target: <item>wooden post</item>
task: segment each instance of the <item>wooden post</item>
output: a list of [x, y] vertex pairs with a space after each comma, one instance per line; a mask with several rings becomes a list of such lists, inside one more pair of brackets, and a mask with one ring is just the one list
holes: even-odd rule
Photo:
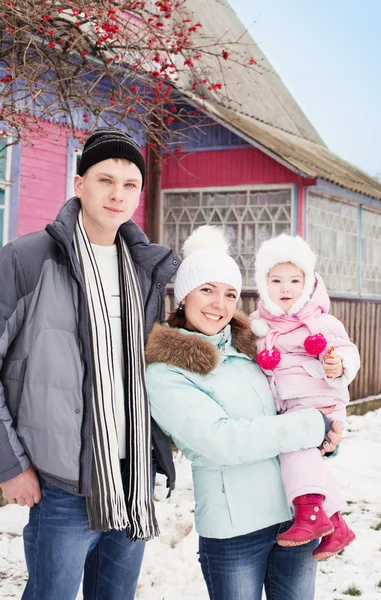
[[0, 507], [4, 506], [5, 505], [9, 503], [7, 501], [3, 494], [1, 487], [0, 490]]
[[147, 143], [147, 185], [146, 208], [146, 232], [151, 242], [160, 243], [161, 219], [161, 192], [162, 170], [162, 154], [163, 132], [163, 104], [158, 104], [152, 112]]

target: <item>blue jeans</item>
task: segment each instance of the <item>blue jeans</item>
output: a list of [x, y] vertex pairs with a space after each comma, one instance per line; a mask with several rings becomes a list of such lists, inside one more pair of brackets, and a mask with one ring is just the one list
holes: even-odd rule
[[313, 600], [315, 593], [315, 584], [317, 565], [317, 561], [312, 558], [312, 552], [318, 544], [318, 540], [296, 547], [281, 547], [276, 542], [276, 535], [289, 527], [291, 523], [276, 525], [249, 534], [228, 539], [200, 538], [199, 545], [199, 558], [203, 574], [211, 600], [261, 600], [264, 586], [267, 600]]
[[72, 495], [42, 480], [42, 500], [30, 510], [29, 522], [24, 529], [24, 548], [29, 577], [22, 600], [75, 600], [83, 573], [83, 597], [87, 600], [133, 600], [143, 557], [145, 542], [140, 541], [132, 542], [127, 536], [125, 530], [121, 531], [112, 530], [107, 532], [89, 530], [85, 498]]

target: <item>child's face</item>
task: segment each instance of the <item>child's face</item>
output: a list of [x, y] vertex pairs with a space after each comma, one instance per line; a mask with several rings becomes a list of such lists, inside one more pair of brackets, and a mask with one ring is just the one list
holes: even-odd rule
[[291, 263], [281, 263], [272, 268], [268, 275], [268, 292], [271, 300], [285, 312], [287, 312], [291, 307], [300, 297], [303, 291], [304, 285], [304, 272], [298, 267]]

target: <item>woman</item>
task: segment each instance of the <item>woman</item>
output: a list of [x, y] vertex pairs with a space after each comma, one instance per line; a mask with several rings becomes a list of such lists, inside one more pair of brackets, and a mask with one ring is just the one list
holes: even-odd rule
[[[199, 547], [200, 561], [210, 598], [216, 600], [261, 600], [264, 585], [268, 599], [313, 600], [317, 562], [311, 556], [318, 541], [292, 548], [282, 548], [276, 544], [276, 536], [290, 525], [291, 513], [288, 507], [277, 456], [281, 452], [289, 452], [321, 445], [327, 429], [326, 418], [318, 409], [310, 408], [286, 415], [277, 416], [274, 401], [266, 379], [255, 362], [256, 344], [246, 316], [236, 310], [242, 284], [239, 268], [227, 252], [227, 245], [218, 229], [205, 226], [194, 232], [184, 245], [184, 260], [175, 279], [175, 296], [180, 308], [169, 318], [169, 326], [156, 324], [149, 338], [147, 348], [147, 385], [153, 418], [192, 462], [195, 499], [195, 522], [200, 538]], [[341, 438], [337, 429], [325, 443], [323, 451], [332, 451]]]

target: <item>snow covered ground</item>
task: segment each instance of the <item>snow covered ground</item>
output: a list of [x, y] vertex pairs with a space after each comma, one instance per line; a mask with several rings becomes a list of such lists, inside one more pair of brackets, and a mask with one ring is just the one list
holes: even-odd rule
[[[331, 468], [336, 475], [349, 503], [347, 519], [357, 534], [357, 540], [340, 555], [320, 564], [317, 585], [316, 600], [348, 600], [352, 596], [360, 596], [364, 600], [381, 600], [381, 409], [361, 417], [353, 416], [347, 419], [347, 428], [339, 456], [331, 462]], [[197, 536], [193, 527], [193, 502], [190, 466], [185, 457], [176, 457], [178, 477], [177, 487], [170, 500], [165, 500], [166, 492], [163, 478], [159, 479], [155, 494], [157, 514], [162, 534], [160, 538], [148, 544], [142, 569], [137, 596], [137, 600], [207, 600], [207, 595], [197, 560]], [[27, 510], [13, 505], [0, 508], [0, 599], [11, 598], [19, 599], [26, 579], [22, 543], [22, 530], [27, 518]]]

